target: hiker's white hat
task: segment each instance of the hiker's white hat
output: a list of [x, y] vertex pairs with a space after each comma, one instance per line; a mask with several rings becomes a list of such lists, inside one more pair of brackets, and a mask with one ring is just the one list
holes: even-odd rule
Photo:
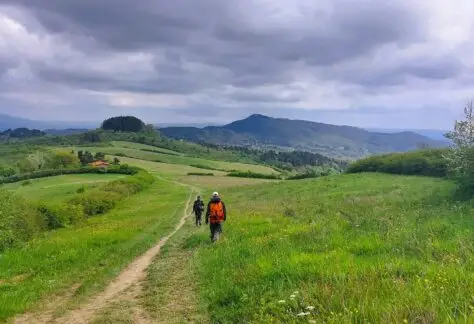
[[212, 196], [214, 197], [218, 197], [219, 196], [218, 192], [213, 192]]

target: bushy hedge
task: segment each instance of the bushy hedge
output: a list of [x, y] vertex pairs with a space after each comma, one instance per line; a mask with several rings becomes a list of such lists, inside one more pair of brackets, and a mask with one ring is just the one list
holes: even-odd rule
[[214, 173], [210, 173], [198, 172], [190, 172], [186, 174], [189, 176], [214, 176]]
[[409, 175], [418, 175], [440, 177], [444, 177], [448, 175], [448, 166], [444, 156], [448, 152], [444, 149], [425, 149], [427, 150], [422, 150], [404, 153], [394, 153], [374, 156], [359, 160], [350, 165], [346, 172], [349, 173], [374, 172]]
[[104, 213], [115, 207], [116, 204], [121, 200], [144, 189], [154, 182], [154, 177], [145, 171], [140, 171], [130, 178], [117, 180], [110, 182], [92, 190], [78, 193], [68, 201], [69, 204], [79, 206], [83, 209], [85, 217], [88, 217]]
[[0, 184], [11, 183], [33, 179], [55, 176], [71, 174], [105, 173], [133, 175], [137, 173], [139, 169], [134, 167], [131, 167], [125, 164], [118, 166], [111, 166], [106, 169], [97, 168], [89, 167], [84, 167], [73, 169], [62, 169], [42, 170], [29, 173], [18, 174], [3, 178], [0, 178]]
[[[65, 203], [51, 204], [47, 202], [29, 203], [5, 190], [0, 190], [0, 251], [13, 246], [18, 243], [28, 241], [37, 232], [64, 227], [76, 224], [91, 216], [102, 214], [114, 208], [119, 201], [144, 189], [152, 184], [155, 178], [147, 172], [139, 169], [134, 169], [134, 175], [126, 178], [108, 182], [92, 189], [78, 190], [75, 196]], [[127, 167], [122, 167], [122, 170], [133, 170]]]
[[254, 178], [267, 179], [280, 179], [282, 178], [278, 175], [274, 174], [267, 174], [257, 173], [249, 171], [245, 172], [238, 171], [234, 171], [229, 173], [228, 172], [227, 176], [232, 177]]
[[315, 169], [302, 173], [290, 176], [286, 179], [291, 180], [298, 180], [312, 178], [317, 178], [330, 175], [338, 174], [341, 173], [337, 170], [332, 168], [322, 168], [318, 169]]
[[31, 239], [33, 235], [41, 230], [45, 229], [46, 225], [44, 220], [35, 208], [22, 199], [5, 190], [0, 189], [0, 252], [17, 244]]

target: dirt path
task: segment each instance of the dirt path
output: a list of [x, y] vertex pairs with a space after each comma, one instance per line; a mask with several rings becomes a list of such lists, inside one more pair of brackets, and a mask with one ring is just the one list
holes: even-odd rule
[[[49, 323], [60, 323], [77, 324], [90, 323], [96, 314], [105, 308], [115, 298], [122, 294], [126, 293], [132, 297], [132, 299], [136, 299], [139, 291], [141, 291], [141, 284], [146, 278], [147, 273], [146, 271], [167, 241], [184, 225], [186, 220], [189, 216], [188, 210], [191, 204], [193, 195], [195, 189], [190, 187], [190, 194], [185, 205], [182, 218], [171, 233], [164, 237], [153, 247], [137, 258], [124, 269], [106, 288], [103, 292], [95, 296], [79, 308], [71, 311], [65, 315], [58, 318], [54, 318], [54, 309], [42, 314], [26, 314], [15, 319], [13, 323], [19, 324], [34, 323], [38, 324]], [[134, 323], [148, 323], [146, 316], [140, 309], [135, 309], [136, 313]]]

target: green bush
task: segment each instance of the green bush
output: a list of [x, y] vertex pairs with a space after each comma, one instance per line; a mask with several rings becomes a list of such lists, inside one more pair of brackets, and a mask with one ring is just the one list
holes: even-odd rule
[[77, 196], [69, 200], [69, 204], [80, 206], [82, 207], [85, 215], [88, 216], [92, 216], [105, 213], [115, 207], [116, 203], [121, 199], [121, 195], [117, 193], [95, 190]]
[[48, 229], [53, 229], [65, 227], [69, 225], [73, 225], [78, 223], [84, 219], [84, 211], [81, 205], [68, 204], [48, 205], [42, 202], [38, 207], [38, 211], [45, 221]]
[[304, 173], [300, 173], [292, 176], [290, 176], [286, 179], [291, 180], [298, 180], [310, 178], [317, 178], [330, 175], [338, 174], [340, 172], [339, 171], [332, 168], [321, 168], [319, 169], [315, 169], [308, 171]]
[[14, 169], [9, 167], [0, 166], [0, 177], [9, 177], [15, 174], [16, 173]]
[[270, 179], [280, 179], [282, 178], [278, 175], [274, 174], [267, 174], [257, 173], [249, 171], [245, 172], [234, 171], [227, 174], [227, 176], [232, 177], [238, 177], [251, 178]]
[[444, 149], [425, 149], [427, 150], [422, 150], [404, 153], [394, 153], [383, 155], [372, 156], [364, 159], [359, 160], [351, 164], [347, 169], [347, 173], [376, 172], [410, 175], [418, 175], [440, 177], [444, 177], [448, 175], [448, 166], [444, 156], [448, 152]]
[[134, 175], [141, 169], [134, 167], [125, 164], [118, 166], [111, 166], [106, 169], [89, 167], [85, 167], [74, 169], [62, 169], [42, 170], [34, 172], [21, 174], [17, 174], [9, 177], [0, 178], [0, 184], [11, 183], [33, 179], [55, 176], [61, 175], [74, 174], [99, 173], [124, 174], [129, 175]]
[[214, 173], [210, 173], [198, 172], [190, 172], [186, 174], [189, 176], [214, 176]]
[[[105, 184], [93, 190], [81, 193], [77, 193], [76, 196], [69, 200], [69, 204], [81, 206], [86, 216], [92, 216], [104, 213], [115, 207], [116, 203], [122, 199], [138, 192], [144, 189], [154, 182], [154, 177], [146, 171], [139, 171], [130, 178], [113, 181]], [[128, 170], [129, 166], [123, 165], [123, 170]]]
[[1, 251], [31, 239], [34, 234], [45, 228], [45, 225], [43, 220], [36, 210], [29, 205], [22, 199], [5, 190], [0, 189], [0, 251]]

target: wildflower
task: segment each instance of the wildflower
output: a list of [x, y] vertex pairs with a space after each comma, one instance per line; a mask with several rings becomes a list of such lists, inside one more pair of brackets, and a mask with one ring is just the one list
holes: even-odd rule
[[295, 295], [300, 293], [298, 292], [300, 291], [294, 291], [293, 294], [295, 294]]
[[301, 317], [305, 316], [310, 315], [310, 313], [308, 312], [302, 312], [296, 315]]
[[309, 320], [308, 323], [316, 323], [316, 320]]
[[408, 321], [409, 320], [405, 319], [404, 318], [403, 323], [408, 323]]
[[307, 310], [311, 311], [314, 310], [315, 307], [313, 306], [307, 306], [306, 309]]
[[278, 303], [282, 304], [287, 302], [284, 300], [280, 300], [279, 299]]
[[292, 294], [293, 295], [290, 295], [291, 300], [292, 299], [296, 298], [296, 295]]

